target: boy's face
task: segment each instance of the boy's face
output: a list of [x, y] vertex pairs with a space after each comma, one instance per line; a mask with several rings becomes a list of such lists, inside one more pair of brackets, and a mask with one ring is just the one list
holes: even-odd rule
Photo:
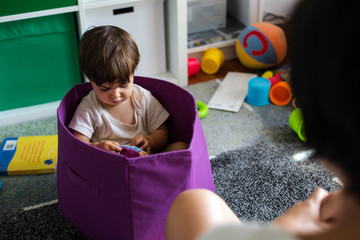
[[132, 95], [133, 85], [133, 80], [134, 78], [132, 74], [129, 79], [130, 80], [128, 84], [123, 85], [119, 83], [114, 83], [112, 84], [108, 83], [104, 83], [99, 86], [94, 83], [90, 81], [97, 97], [105, 106], [110, 106], [108, 107], [116, 106], [130, 99], [131, 93]]

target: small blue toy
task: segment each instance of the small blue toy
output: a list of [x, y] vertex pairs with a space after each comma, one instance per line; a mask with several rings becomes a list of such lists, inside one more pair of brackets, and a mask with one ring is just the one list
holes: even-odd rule
[[121, 148], [126, 148], [139, 152], [143, 151], [143, 150], [139, 148], [134, 146], [120, 145]]

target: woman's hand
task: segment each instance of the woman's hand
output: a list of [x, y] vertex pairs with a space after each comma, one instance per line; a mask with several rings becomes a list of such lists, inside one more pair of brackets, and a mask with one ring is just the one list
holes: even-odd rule
[[[329, 216], [331, 216], [332, 220], [336, 218], [334, 214], [329, 211], [334, 212], [332, 207], [326, 206], [327, 202], [323, 201], [331, 195], [327, 191], [321, 188], [317, 188], [306, 201], [297, 203], [287, 211], [281, 216], [276, 219], [273, 223], [279, 227], [291, 233], [299, 236], [311, 234], [320, 232], [325, 230], [329, 228], [335, 221], [329, 221]], [[339, 207], [334, 205], [333, 208]], [[322, 206], [323, 202], [326, 204]]]

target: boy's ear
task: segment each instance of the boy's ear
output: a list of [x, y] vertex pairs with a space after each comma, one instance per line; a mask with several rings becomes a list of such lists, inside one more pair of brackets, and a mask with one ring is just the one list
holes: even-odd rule
[[91, 79], [87, 78], [88, 81], [92, 84], [97, 85], [96, 82]]

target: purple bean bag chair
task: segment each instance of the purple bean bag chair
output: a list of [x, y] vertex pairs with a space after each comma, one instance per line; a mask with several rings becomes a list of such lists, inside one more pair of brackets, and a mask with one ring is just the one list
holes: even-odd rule
[[58, 205], [61, 212], [75, 227], [92, 239], [165, 239], [165, 224], [168, 211], [170, 206], [177, 195], [186, 189], [203, 188], [214, 191], [214, 183], [205, 139], [198, 114], [195, 100], [192, 95], [183, 89], [171, 83], [160, 80], [142, 77], [135, 77], [135, 83], [151, 91], [154, 96], [160, 101], [170, 114], [167, 124], [169, 131], [170, 141], [184, 141], [189, 143], [189, 148], [185, 150], [155, 154], [142, 157], [129, 158], [123, 155], [107, 152], [80, 141], [71, 134], [67, 127], [79, 102], [92, 88], [89, 82], [74, 86], [65, 96], [58, 109], [58, 138], [59, 136], [57, 175]]

